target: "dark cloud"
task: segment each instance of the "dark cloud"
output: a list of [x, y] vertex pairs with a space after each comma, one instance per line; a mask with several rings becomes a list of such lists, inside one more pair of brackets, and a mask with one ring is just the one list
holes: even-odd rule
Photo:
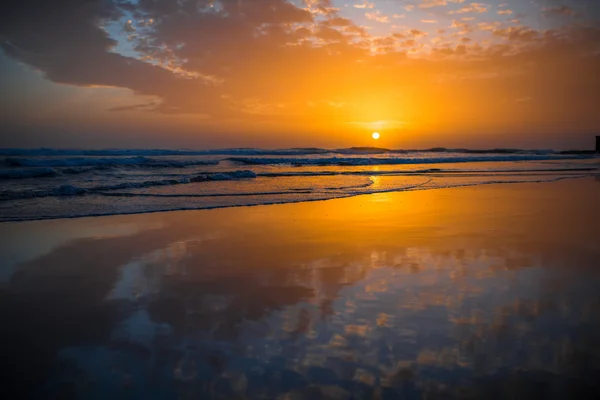
[[337, 30], [326, 26], [320, 26], [317, 32], [318, 37], [328, 41], [344, 41], [346, 38], [344, 34]]
[[548, 8], [544, 10], [544, 14], [554, 16], [567, 16], [574, 17], [580, 15], [575, 10], [570, 7], [566, 6], [562, 6], [558, 7]]
[[543, 15], [557, 17], [584, 17], [589, 20], [594, 20], [598, 21], [600, 18], [600, 2], [596, 0], [537, 0], [543, 8]]
[[128, 33], [133, 33], [137, 30], [130, 19], [123, 24], [123, 30]]
[[531, 41], [535, 39], [539, 36], [539, 32], [535, 30], [525, 27], [522, 26], [518, 27], [511, 27], [504, 29], [497, 29], [493, 31], [493, 34], [497, 36], [504, 37], [510, 40], [521, 41]]
[[158, 106], [158, 102], [151, 101], [151, 102], [135, 104], [133, 105], [114, 107], [109, 110], [114, 111], [134, 111], [132, 110], [141, 111], [150, 111], [154, 109]]
[[[140, 94], [157, 95], [168, 98], [180, 90], [187, 91], [193, 88], [200, 93], [205, 92], [210, 96], [210, 89], [177, 76], [167, 70], [131, 57], [126, 57], [111, 51], [117, 43], [101, 26], [107, 22], [114, 21], [123, 16], [123, 12], [115, 1], [99, 0], [64, 0], [48, 2], [40, 0], [2, 2], [3, 9], [0, 13], [0, 34], [2, 50], [8, 55], [43, 72], [48, 79], [55, 82], [83, 86], [110, 86], [128, 88]], [[213, 105], [217, 97], [213, 94], [212, 98], [204, 106]]]
[[323, 24], [324, 26], [337, 27], [347, 27], [352, 26], [355, 24], [350, 20], [345, 18], [339, 17], [335, 17], [333, 18], [327, 19]]

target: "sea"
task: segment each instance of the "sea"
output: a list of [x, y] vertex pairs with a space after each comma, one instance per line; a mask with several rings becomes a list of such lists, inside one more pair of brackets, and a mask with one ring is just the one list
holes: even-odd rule
[[481, 150], [437, 148], [424, 150], [396, 150], [366, 147], [340, 149], [303, 148], [273, 149], [240, 148], [209, 150], [121, 149], [88, 150], [82, 149], [0, 149], [0, 221], [14, 221], [215, 208], [312, 201], [384, 192], [426, 190], [489, 184], [513, 184], [527, 182], [546, 182], [600, 174], [600, 158], [598, 154], [549, 150], [496, 149]]
[[[2, 150], [0, 174], [0, 352], [4, 365], [0, 386], [9, 399], [390, 399], [490, 399], [600, 399], [600, 372], [600, 159], [597, 155], [554, 151], [432, 149], [421, 151], [357, 148], [333, 150], [324, 149], [130, 150]], [[212, 208], [206, 212], [158, 212], [171, 210]], [[255, 208], [242, 206], [293, 202], [298, 203]], [[111, 215], [100, 219], [75, 217]]]

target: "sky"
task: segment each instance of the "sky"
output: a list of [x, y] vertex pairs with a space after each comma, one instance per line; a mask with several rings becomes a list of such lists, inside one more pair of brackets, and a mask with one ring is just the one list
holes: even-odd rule
[[[600, 0], [583, 0], [357, 0], [7, 0], [0, 4], [0, 147], [118, 148], [329, 147], [374, 146], [393, 148], [460, 147], [483, 148], [592, 148], [600, 127]], [[370, 137], [375, 130], [382, 135], [376, 142]]]

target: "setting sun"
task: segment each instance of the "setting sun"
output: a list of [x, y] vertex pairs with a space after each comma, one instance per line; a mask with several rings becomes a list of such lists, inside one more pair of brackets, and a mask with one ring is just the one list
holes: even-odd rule
[[378, 140], [380, 138], [380, 134], [378, 132], [374, 132], [372, 135], [372, 138], [376, 140]]

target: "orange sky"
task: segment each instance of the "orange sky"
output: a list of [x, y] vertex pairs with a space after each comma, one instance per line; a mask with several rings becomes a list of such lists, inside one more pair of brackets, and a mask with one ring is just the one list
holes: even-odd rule
[[[273, 147], [308, 146], [337, 147], [372, 145], [396, 148], [444, 146], [485, 147], [591, 148], [593, 135], [600, 132], [598, 109], [600, 102], [600, 2], [593, 0], [490, 0], [482, 3], [465, 0], [220, 0], [174, 1], [27, 0], [3, 3], [0, 10], [1, 126], [0, 147]], [[377, 143], [370, 137], [373, 130], [382, 133]]]

